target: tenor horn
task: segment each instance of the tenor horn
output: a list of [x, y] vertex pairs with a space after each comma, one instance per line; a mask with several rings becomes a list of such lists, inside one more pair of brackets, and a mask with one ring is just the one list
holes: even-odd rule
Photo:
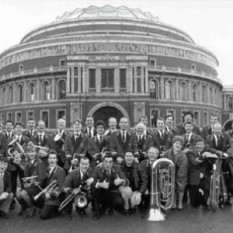
[[163, 210], [167, 210], [171, 208], [173, 204], [174, 200], [175, 190], [175, 168], [174, 163], [170, 160], [166, 158], [160, 158], [155, 161], [152, 166], [151, 183], [151, 195], [150, 204], [149, 221], [163, 221], [166, 219], [166, 215], [161, 211]]

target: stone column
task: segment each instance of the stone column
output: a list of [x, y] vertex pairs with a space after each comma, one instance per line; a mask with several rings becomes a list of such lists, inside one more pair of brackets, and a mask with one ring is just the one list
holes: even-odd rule
[[70, 66], [67, 66], [67, 75], [66, 88], [66, 93], [69, 94], [70, 92]]
[[37, 101], [41, 101], [41, 89], [43, 88], [40, 88], [40, 81], [38, 78], [36, 81], [36, 99]]
[[53, 99], [53, 101], [56, 97], [56, 88], [57, 90], [56, 86], [55, 77], [53, 77], [51, 81], [51, 83], [52, 87], [51, 85], [52, 91], [51, 89], [52, 93], [51, 99]]
[[144, 86], [144, 78], [145, 80], [144, 73], [144, 67], [141, 67], [141, 92], [144, 93], [145, 93]]
[[132, 68], [133, 67], [129, 66], [127, 68], [127, 73], [126, 80], [127, 78], [126, 82], [127, 90], [128, 93], [132, 93], [133, 88], [132, 84], [133, 85], [132, 69]]
[[74, 68], [72, 65], [71, 70], [71, 93], [74, 93]]
[[83, 68], [82, 86], [82, 91], [83, 93], [87, 93], [87, 89], [88, 91], [87, 86], [89, 82], [89, 79], [87, 73], [88, 75], [87, 68], [85, 65]]
[[192, 82], [190, 81], [188, 81], [188, 97], [189, 101], [193, 101], [192, 98]]
[[148, 77], [148, 71], [146, 66], [145, 68], [145, 93], [147, 93], [148, 95], [149, 91], [148, 82], [149, 82]]
[[161, 99], [165, 99], [165, 88], [164, 77], [161, 77], [160, 82], [161, 98]]
[[179, 96], [180, 92], [179, 91], [179, 80], [177, 77], [175, 80], [175, 100], [179, 100], [180, 99]]

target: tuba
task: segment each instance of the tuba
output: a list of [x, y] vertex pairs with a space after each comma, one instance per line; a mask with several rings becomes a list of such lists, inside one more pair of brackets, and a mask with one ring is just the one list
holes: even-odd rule
[[154, 161], [154, 162], [152, 166], [151, 189], [151, 197], [150, 202], [149, 221], [163, 221], [166, 219], [166, 215], [161, 211], [161, 209], [166, 210], [170, 209], [172, 206], [174, 201], [175, 189], [175, 168], [174, 163], [170, 160], [166, 158], [161, 158]]

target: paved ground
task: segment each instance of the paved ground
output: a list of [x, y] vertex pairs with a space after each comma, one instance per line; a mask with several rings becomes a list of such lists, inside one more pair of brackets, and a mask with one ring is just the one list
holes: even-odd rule
[[88, 217], [82, 220], [76, 213], [72, 221], [66, 220], [63, 215], [53, 219], [44, 221], [41, 220], [36, 216], [30, 219], [23, 217], [17, 217], [17, 210], [12, 212], [9, 219], [0, 219], [0, 233], [45, 233], [64, 233], [68, 232], [71, 233], [75, 232], [84, 233], [119, 233], [117, 232], [126, 233], [200, 233], [233, 233], [233, 207], [227, 207], [218, 210], [215, 213], [202, 210], [201, 208], [197, 209], [194, 209], [187, 205], [183, 211], [169, 211], [167, 220], [163, 222], [150, 222], [145, 219], [142, 219], [139, 214], [132, 216], [126, 217], [117, 213], [112, 216], [104, 216], [96, 222], [91, 219], [91, 213], [88, 209]]

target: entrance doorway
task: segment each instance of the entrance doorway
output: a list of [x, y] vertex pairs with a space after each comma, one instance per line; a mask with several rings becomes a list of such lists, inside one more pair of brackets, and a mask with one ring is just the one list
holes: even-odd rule
[[120, 118], [124, 116], [123, 115], [121, 111], [114, 107], [105, 106], [107, 107], [102, 107], [95, 111], [93, 115], [93, 116], [95, 123], [100, 120], [102, 120], [106, 125], [107, 128], [108, 126], [108, 120], [110, 117], [114, 117], [116, 118], [118, 123], [119, 123]]

